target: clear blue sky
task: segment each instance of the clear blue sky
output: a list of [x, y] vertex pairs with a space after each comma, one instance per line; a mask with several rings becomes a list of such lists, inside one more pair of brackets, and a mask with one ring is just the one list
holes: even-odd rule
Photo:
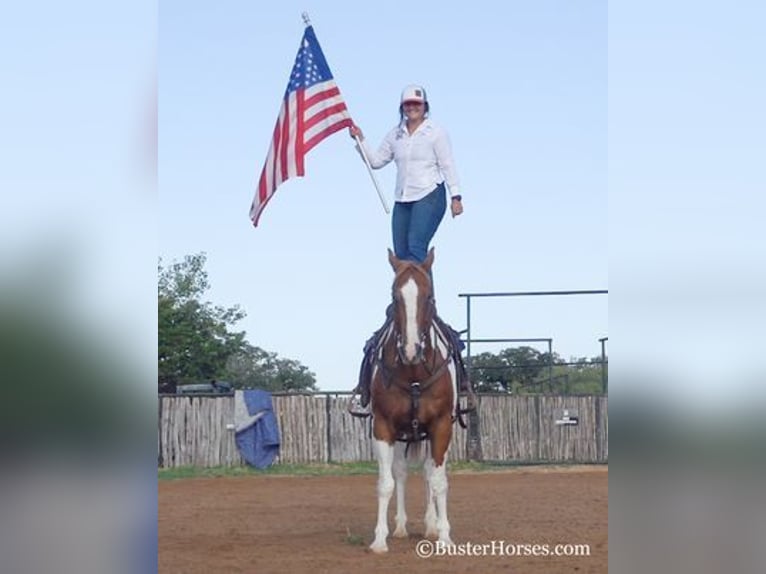
[[[390, 224], [364, 166], [345, 130], [320, 143], [306, 158], [306, 176], [283, 183], [263, 214], [258, 229], [249, 224], [248, 210], [303, 29], [301, 14], [306, 9], [352, 116], [375, 146], [396, 122], [399, 92], [408, 83], [423, 83], [429, 94], [433, 119], [448, 128], [462, 184], [465, 213], [457, 219], [446, 216], [434, 240], [437, 304], [440, 314], [458, 330], [466, 327], [466, 305], [459, 292], [607, 289], [607, 2], [472, 3], [450, 8], [442, 2], [391, 3], [371, 14], [371, 6], [337, 1], [282, 2], [267, 4], [170, 1], [159, 4], [159, 124], [160, 254], [166, 262], [199, 252], [207, 253], [211, 289], [207, 298], [222, 306], [240, 304], [249, 316], [239, 324], [252, 344], [302, 362], [314, 372], [322, 390], [346, 390], [355, 384], [363, 343], [381, 323], [390, 295], [391, 274], [385, 250], [390, 246]], [[599, 355], [598, 338], [607, 336], [607, 296], [474, 301], [472, 312], [473, 338], [554, 338], [554, 350], [564, 357]], [[390, 204], [392, 199], [395, 166], [375, 172]], [[473, 352], [496, 351], [507, 345], [479, 345]]]

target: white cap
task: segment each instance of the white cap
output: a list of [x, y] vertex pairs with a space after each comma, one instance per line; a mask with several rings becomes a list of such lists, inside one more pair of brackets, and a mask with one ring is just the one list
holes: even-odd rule
[[401, 98], [401, 104], [408, 101], [427, 102], [427, 98], [425, 90], [422, 86], [416, 85], [409, 85], [403, 90]]

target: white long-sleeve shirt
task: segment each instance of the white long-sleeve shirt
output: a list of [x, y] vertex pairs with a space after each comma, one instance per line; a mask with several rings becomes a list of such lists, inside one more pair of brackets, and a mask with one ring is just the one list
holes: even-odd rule
[[452, 153], [451, 145], [447, 131], [426, 118], [413, 134], [409, 134], [404, 122], [388, 133], [377, 151], [371, 149], [364, 139], [362, 145], [372, 168], [379, 169], [394, 160], [397, 167], [397, 176], [395, 192], [395, 201], [406, 202], [414, 202], [424, 197], [435, 189], [442, 181], [446, 182], [451, 197], [460, 194], [459, 180]]

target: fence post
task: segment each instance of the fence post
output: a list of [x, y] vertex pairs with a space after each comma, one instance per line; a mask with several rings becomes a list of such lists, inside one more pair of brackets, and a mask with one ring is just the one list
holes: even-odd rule
[[548, 365], [549, 387], [549, 392], [553, 394], [553, 362], [552, 339], [548, 339], [547, 344], [548, 342]]
[[[483, 460], [479, 427], [479, 411], [480, 397], [476, 394], [476, 401], [475, 410], [468, 413], [468, 423], [466, 447], [466, 456], [469, 461], [479, 461]], [[466, 361], [466, 370], [469, 375], [469, 381], [472, 368], [471, 341], [472, 343], [471, 326], [471, 298], [469, 294], [466, 299], [466, 348], [467, 354]]]
[[325, 407], [326, 415], [326, 425], [327, 455], [327, 462], [330, 463], [332, 462], [332, 447], [331, 420], [331, 406], [330, 395], [328, 392], [326, 395]]
[[606, 364], [607, 366], [605, 347], [605, 343], [609, 337], [599, 338], [601, 345], [601, 367], [602, 389], [602, 394], [607, 394], [608, 379], [607, 375]]
[[468, 461], [482, 461], [483, 458], [480, 435], [479, 414], [481, 398], [477, 393], [476, 398], [476, 409], [468, 413], [469, 422], [468, 420], [467, 454]]
[[163, 404], [163, 400], [162, 396], [158, 396], [158, 468], [164, 467], [163, 447], [162, 436], [162, 426]]

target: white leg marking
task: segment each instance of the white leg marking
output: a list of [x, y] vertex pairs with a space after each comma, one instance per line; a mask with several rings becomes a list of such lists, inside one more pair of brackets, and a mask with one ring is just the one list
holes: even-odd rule
[[379, 475], [377, 487], [378, 501], [378, 514], [374, 540], [370, 547], [371, 550], [376, 553], [382, 553], [388, 551], [386, 540], [388, 533], [387, 515], [389, 502], [394, 489], [394, 479], [392, 475], [392, 470], [394, 447], [386, 442], [374, 439], [374, 443], [378, 461]]
[[451, 545], [450, 532], [450, 525], [447, 516], [447, 502], [448, 482], [446, 472], [446, 466], [447, 462], [445, 453], [445, 459], [443, 465], [434, 467], [431, 477], [431, 481], [433, 493], [436, 500], [437, 512], [437, 523], [438, 539], [444, 543]]
[[397, 510], [395, 519], [396, 523], [396, 527], [393, 536], [395, 537], [404, 538], [408, 536], [406, 526], [407, 518], [405, 506], [405, 491], [407, 476], [407, 462], [405, 456], [405, 443], [399, 442], [394, 445], [393, 472], [396, 488]]
[[404, 353], [407, 360], [414, 361], [416, 357], [416, 343], [418, 343], [417, 318], [417, 306], [418, 286], [411, 277], [400, 289], [403, 299], [405, 309], [406, 323], [405, 330]]
[[426, 501], [426, 511], [424, 520], [425, 526], [425, 532], [424, 537], [434, 539], [438, 536], [437, 525], [437, 518], [434, 495], [432, 487], [432, 478], [435, 464], [433, 460], [430, 456], [424, 461], [423, 472], [425, 481]]

